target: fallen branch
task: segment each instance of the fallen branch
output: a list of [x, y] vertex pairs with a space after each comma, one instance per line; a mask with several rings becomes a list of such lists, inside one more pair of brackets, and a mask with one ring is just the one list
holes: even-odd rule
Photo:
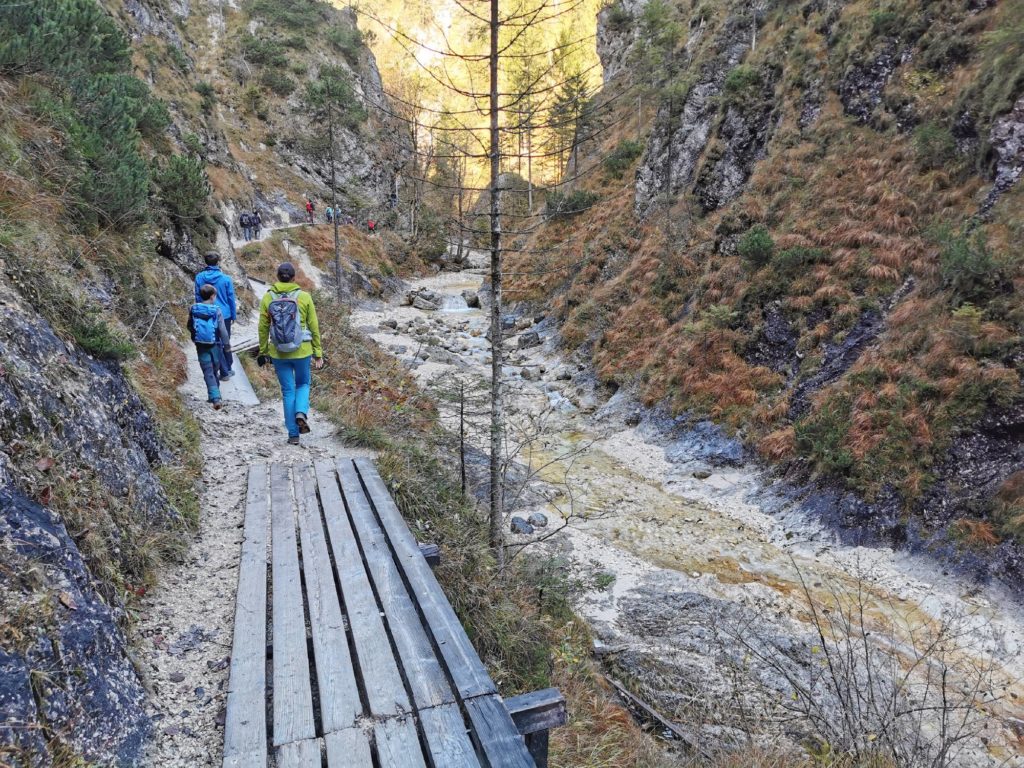
[[710, 753], [700, 747], [695, 738], [680, 726], [672, 722], [659, 713], [652, 707], [627, 689], [623, 684], [605, 674], [606, 679], [624, 700], [628, 708], [634, 708], [640, 711], [643, 716], [653, 721], [680, 741], [690, 750], [707, 759], [711, 758]]
[[151, 319], [146, 331], [145, 331], [140, 340], [144, 342], [153, 329], [156, 321], [167, 306], [169, 302], [162, 302]]

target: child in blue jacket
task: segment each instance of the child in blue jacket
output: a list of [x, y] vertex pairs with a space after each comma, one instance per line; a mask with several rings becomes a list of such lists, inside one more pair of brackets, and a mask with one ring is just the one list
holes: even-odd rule
[[208, 392], [208, 399], [218, 411], [222, 405], [218, 374], [221, 367], [222, 348], [229, 338], [223, 315], [217, 304], [217, 291], [213, 284], [203, 284], [198, 292], [202, 301], [192, 305], [189, 315], [188, 328], [192, 341], [194, 342]]

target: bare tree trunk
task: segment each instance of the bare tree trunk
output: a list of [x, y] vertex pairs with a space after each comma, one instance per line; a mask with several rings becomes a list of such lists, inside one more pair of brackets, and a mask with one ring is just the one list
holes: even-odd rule
[[489, 58], [490, 90], [490, 268], [492, 293], [490, 322], [491, 340], [491, 374], [490, 473], [489, 539], [499, 568], [504, 568], [504, 523], [501, 450], [503, 434], [502, 371], [502, 339], [501, 316], [502, 306], [500, 209], [499, 204], [500, 154], [498, 81], [499, 37], [499, 0], [490, 0], [490, 54]]
[[669, 96], [668, 123], [666, 131], [667, 140], [665, 174], [665, 217], [664, 222], [665, 254], [666, 260], [671, 250], [671, 214], [673, 158], [673, 138], [672, 129], [674, 105], [673, 98]]
[[336, 293], [339, 304], [343, 302], [344, 298], [340, 252], [336, 179], [334, 136], [334, 126], [333, 107], [328, 105], [329, 133], [329, 150], [331, 169], [331, 203], [333, 211], [334, 251], [336, 286]]
[[464, 216], [464, 188], [466, 173], [465, 166], [466, 162], [464, 157], [459, 160], [459, 170], [458, 191], [457, 195], [458, 203], [458, 221], [457, 262], [462, 265], [463, 259], [463, 254], [465, 233]]
[[532, 167], [532, 126], [527, 132], [527, 159], [528, 191], [528, 214], [533, 214], [533, 190]]
[[642, 94], [638, 95], [637, 110], [637, 139], [638, 143], [641, 140], [642, 132]]
[[465, 431], [465, 382], [460, 380], [460, 398], [459, 402], [460, 414], [459, 420], [460, 424], [460, 465], [461, 487], [464, 496], [467, 490], [466, 473]]

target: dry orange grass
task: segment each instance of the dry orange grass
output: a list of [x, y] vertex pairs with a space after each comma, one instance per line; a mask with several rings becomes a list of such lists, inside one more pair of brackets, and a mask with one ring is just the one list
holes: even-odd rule
[[990, 521], [963, 518], [951, 524], [951, 533], [962, 542], [965, 546], [976, 549], [990, 548], [999, 544], [1001, 540], [994, 527]]
[[790, 426], [772, 432], [761, 438], [757, 445], [758, 452], [762, 457], [775, 462], [786, 460], [796, 455], [796, 442], [795, 429]]

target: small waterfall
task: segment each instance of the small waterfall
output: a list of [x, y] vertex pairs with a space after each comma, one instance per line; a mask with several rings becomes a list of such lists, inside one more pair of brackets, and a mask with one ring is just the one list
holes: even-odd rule
[[443, 303], [440, 310], [447, 312], [468, 312], [469, 308], [465, 300], [462, 296], [445, 294], [443, 297]]

